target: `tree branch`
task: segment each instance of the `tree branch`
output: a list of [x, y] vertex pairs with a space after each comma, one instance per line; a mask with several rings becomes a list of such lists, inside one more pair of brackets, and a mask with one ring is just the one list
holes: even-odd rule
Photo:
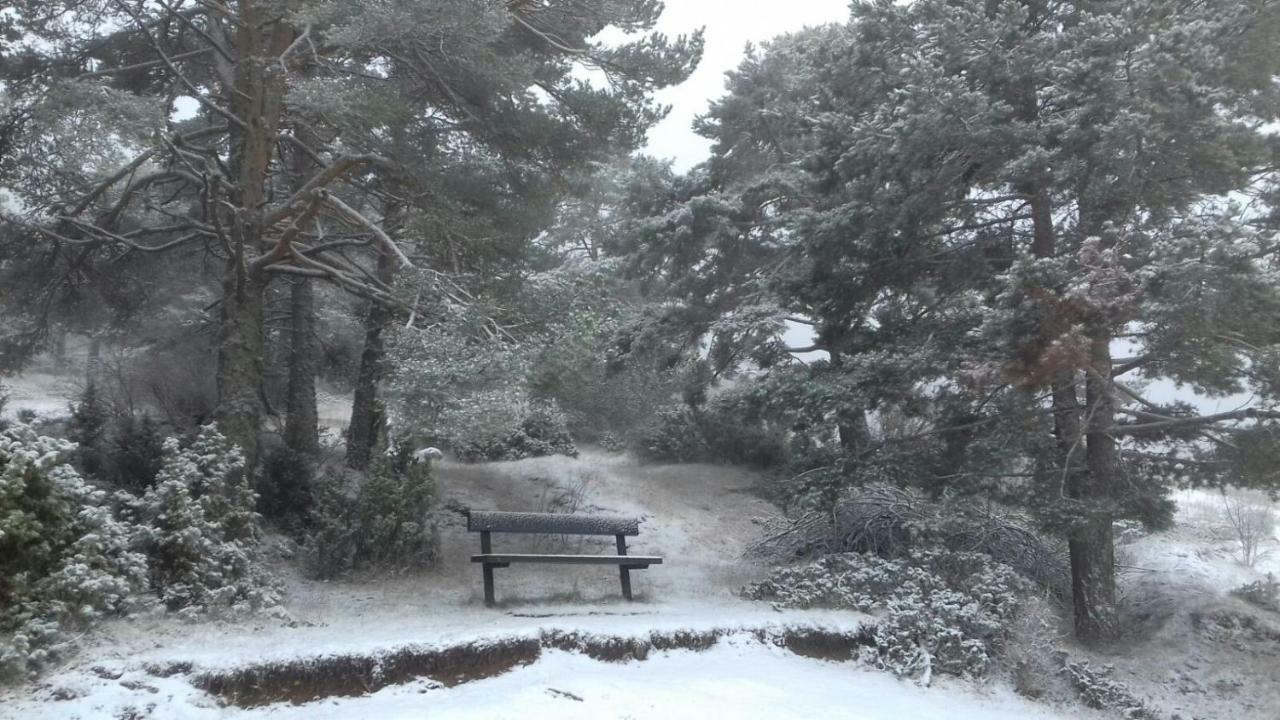
[[1280, 412], [1269, 411], [1252, 408], [1245, 409], [1209, 415], [1167, 419], [1130, 425], [1118, 425], [1113, 427], [1112, 434], [1119, 435], [1131, 435], [1149, 432], [1164, 431], [1180, 427], [1212, 424], [1225, 421], [1253, 419], [1266, 419], [1275, 420], [1280, 419]]
[[380, 242], [385, 249], [397, 257], [403, 267], [413, 267], [412, 263], [391, 238], [381, 228], [357, 211], [344, 203], [339, 199], [330, 195], [327, 199], [327, 204], [335, 210], [346, 220], [351, 223], [366, 229]]

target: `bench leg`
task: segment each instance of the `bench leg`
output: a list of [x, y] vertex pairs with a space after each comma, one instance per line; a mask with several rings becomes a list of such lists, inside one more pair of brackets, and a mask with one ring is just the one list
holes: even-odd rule
[[[620, 575], [622, 594], [626, 600], [632, 601], [632, 594], [630, 578], [630, 567], [623, 565], [620, 568]], [[616, 537], [617, 554], [625, 556], [627, 552], [625, 536], [619, 533]]]
[[620, 566], [620, 575], [622, 591], [624, 598], [629, 601], [633, 600], [630, 579], [630, 568], [626, 566]]
[[[494, 606], [496, 601], [494, 587], [493, 565], [486, 563], [483, 566], [483, 577], [485, 604], [490, 607]], [[488, 554], [492, 552], [491, 536], [490, 532], [484, 531], [481, 534], [481, 553]]]

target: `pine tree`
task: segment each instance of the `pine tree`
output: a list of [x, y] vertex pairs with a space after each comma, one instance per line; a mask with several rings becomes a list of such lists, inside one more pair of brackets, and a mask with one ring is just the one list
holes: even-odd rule
[[[454, 220], [484, 207], [555, 195], [557, 173], [607, 152], [635, 145], [664, 110], [651, 99], [652, 91], [687, 77], [700, 52], [700, 36], [671, 40], [653, 33], [614, 47], [592, 40], [609, 25], [634, 33], [654, 26], [661, 3], [557, 2], [534, 5], [485, 1], [427, 0], [375, 5], [315, 0], [250, 1], [184, 6], [104, 0], [22, 4], [5, 23], [38, 42], [7, 49], [6, 68], [5, 162], [23, 168], [10, 189], [20, 212], [6, 211], [6, 231], [29, 264], [33, 246], [101, 261], [158, 254], [201, 259], [210, 254], [221, 262], [217, 303], [219, 424], [244, 451], [250, 470], [257, 464], [263, 407], [264, 301], [268, 285], [281, 274], [316, 279], [409, 314], [413, 305], [347, 253], [372, 248], [408, 268], [416, 237], [387, 234], [386, 203], [407, 203], [458, 234]], [[441, 214], [457, 196], [441, 190], [469, 177], [471, 195], [488, 202]], [[410, 152], [391, 156], [386, 128], [405, 122]], [[537, 216], [500, 236], [517, 247], [537, 234]], [[189, 121], [170, 120], [177, 95], [195, 99], [200, 109]], [[608, 83], [602, 88], [575, 80], [575, 66], [600, 69]], [[312, 163], [300, 176], [282, 171], [290, 154], [302, 154]], [[405, 74], [405, 93], [391, 92], [386, 69], [394, 64]], [[42, 152], [49, 145], [77, 149], [72, 155]], [[37, 331], [25, 336], [27, 350], [43, 338]], [[94, 26], [61, 20], [92, 16]]]
[[[1280, 35], [1280, 9], [1267, 2], [1208, 2], [1170, 12], [1166, 3], [1129, 0], [1068, 2], [919, 0], [854, 3], [850, 23], [780, 39], [749, 58], [730, 80], [730, 95], [713, 106], [701, 129], [716, 141], [712, 159], [627, 230], [634, 266], [689, 304], [683, 320], [696, 336], [728, 341], [727, 363], [751, 359], [761, 368], [756, 401], [824, 453], [812, 464], [835, 470], [838, 484], [883, 479], [986, 495], [1026, 505], [1070, 541], [1076, 631], [1084, 639], [1107, 639], [1118, 632], [1111, 530], [1113, 519], [1132, 516], [1157, 524], [1169, 518], [1163, 491], [1181, 459], [1203, 454], [1200, 446], [1275, 420], [1273, 387], [1257, 369], [1273, 362], [1278, 335], [1264, 323], [1280, 297], [1266, 216], [1236, 203], [1242, 197], [1265, 203], [1274, 184], [1274, 140], [1263, 128], [1280, 115], [1273, 44]], [[1256, 407], [1212, 416], [1150, 401], [1125, 376], [1139, 371], [1219, 394], [1250, 386], [1262, 400]], [[815, 344], [831, 359], [798, 366], [779, 343], [785, 317], [815, 324]], [[1208, 467], [1216, 483], [1240, 478], [1225, 457]], [[1136, 339], [1135, 357], [1111, 358], [1118, 337]], [[831, 457], [832, 434], [843, 448]]]

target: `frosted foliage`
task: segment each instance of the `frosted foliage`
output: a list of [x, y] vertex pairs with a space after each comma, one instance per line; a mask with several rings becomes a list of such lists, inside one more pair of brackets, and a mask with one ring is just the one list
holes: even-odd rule
[[878, 613], [882, 616], [874, 635], [878, 651], [873, 661], [900, 676], [920, 677], [926, 683], [934, 672], [971, 676], [983, 675], [1007, 639], [1009, 628], [1033, 586], [1010, 569], [981, 554], [918, 549], [901, 558], [889, 560], [873, 555], [850, 553], [828, 555], [812, 563], [775, 570], [768, 579], [745, 588], [746, 594], [753, 599], [770, 600], [779, 608], [831, 607]]
[[167, 608], [191, 615], [199, 613], [250, 610], [274, 605], [279, 601], [273, 582], [257, 564], [257, 547], [260, 536], [258, 516], [254, 510], [256, 495], [249, 486], [240, 452], [211, 425], [204, 428], [192, 446], [184, 449], [171, 437], [164, 445], [165, 458], [155, 484], [143, 497], [129, 503], [137, 526], [137, 543], [149, 558], [151, 587]]
[[131, 550], [129, 528], [113, 516], [105, 493], [88, 485], [68, 463], [75, 446], [62, 440], [41, 436], [24, 424], [0, 432], [0, 676], [25, 676], [64, 656], [73, 646], [71, 633], [100, 617], [125, 612], [131, 595], [141, 586], [146, 574], [145, 557]]

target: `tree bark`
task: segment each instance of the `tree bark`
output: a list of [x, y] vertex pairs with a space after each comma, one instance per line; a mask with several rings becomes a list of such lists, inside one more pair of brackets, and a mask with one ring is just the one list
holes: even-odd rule
[[[346, 439], [347, 443], [345, 461], [350, 468], [362, 470], [368, 467], [376, 450], [385, 439], [386, 413], [384, 402], [380, 397], [380, 389], [388, 370], [388, 362], [383, 334], [394, 316], [392, 309], [376, 301], [371, 304], [365, 319], [365, 340], [353, 395], [352, 409]], [[379, 248], [375, 273], [378, 281], [388, 286], [394, 283], [397, 260], [386, 248]], [[389, 233], [394, 234], [403, 223], [408, 209], [399, 200], [387, 200], [384, 209], [384, 222]], [[396, 156], [409, 152], [404, 125], [396, 122], [391, 128], [392, 147]], [[391, 75], [400, 78], [399, 68], [393, 65]]]
[[[1098, 387], [1091, 375], [1086, 382], [1086, 409], [1089, 413], [1088, 427], [1083, 429], [1078, 392], [1078, 371], [1074, 368], [1062, 368], [1051, 372], [1051, 404], [1062, 484], [1068, 498], [1084, 503], [1106, 496], [1116, 466], [1114, 442], [1108, 433], [1112, 420], [1111, 405], [1102, 398], [1109, 397], [1110, 389]], [[1112, 637], [1116, 626], [1115, 619], [1112, 533], [1109, 515], [1100, 516], [1090, 512], [1072, 527], [1068, 540], [1071, 567], [1075, 634], [1081, 640], [1102, 640]], [[1053, 218], [1053, 203], [1046, 168], [1027, 178], [1018, 188], [1029, 200], [1032, 218], [1032, 256], [1039, 259], [1051, 259], [1057, 254], [1057, 234]], [[1028, 77], [1017, 86], [1014, 102], [1023, 121], [1039, 124], [1039, 101], [1035, 78]], [[1101, 377], [1110, 378], [1109, 352], [1105, 342], [1099, 350], [1095, 341], [1090, 362], [1096, 369], [1101, 354], [1108, 358]], [[1029, 6], [1028, 25], [1040, 22], [1041, 7]], [[1078, 459], [1082, 453], [1086, 456], [1083, 468], [1079, 466]]]
[[1114, 640], [1118, 634], [1118, 614], [1115, 600], [1113, 518], [1109, 508], [1109, 501], [1118, 471], [1118, 450], [1111, 430], [1114, 423], [1114, 400], [1109, 381], [1111, 362], [1109, 333], [1104, 330], [1092, 335], [1090, 349], [1091, 370], [1086, 381], [1086, 444], [1087, 472], [1078, 474], [1068, 490], [1072, 498], [1087, 504], [1101, 504], [1099, 509], [1090, 511], [1069, 542], [1072, 569], [1075, 630], [1078, 638], [1088, 641]]
[[279, 13], [278, 3], [261, 4], [244, 0], [240, 3], [235, 46], [239, 57], [235, 70], [235, 86], [225, 93], [237, 117], [244, 123], [233, 134], [232, 165], [236, 175], [236, 208], [231, 229], [231, 245], [223, 279], [218, 358], [218, 406], [216, 414], [222, 434], [245, 451], [246, 473], [253, 476], [260, 456], [259, 432], [264, 406], [262, 395], [264, 338], [263, 330], [265, 275], [252, 261], [266, 249], [263, 208], [268, 201], [269, 172], [277, 141], [276, 133], [283, 109], [286, 71], [277, 60], [290, 44], [294, 31]]
[[[1110, 378], [1109, 337], [1093, 339], [1091, 346], [1091, 365], [1093, 369], [1086, 381], [1086, 403], [1087, 427], [1082, 427], [1077, 371], [1071, 367], [1055, 371], [1051, 383], [1051, 403], [1062, 481], [1067, 497], [1084, 505], [1108, 497], [1117, 465], [1115, 443], [1110, 434], [1114, 413], [1109, 386], [1104, 387], [1100, 378]], [[1068, 539], [1072, 585], [1075, 635], [1082, 641], [1103, 641], [1114, 638], [1118, 627], [1115, 602], [1113, 537], [1110, 513], [1091, 511], [1072, 526]], [[1056, 232], [1053, 224], [1051, 198], [1042, 188], [1031, 187], [1028, 193], [1031, 199], [1033, 229], [1032, 254], [1038, 258], [1052, 258], [1056, 253]]]
[[[355, 469], [367, 469], [385, 426], [385, 410], [378, 392], [386, 373], [387, 363], [383, 333], [393, 315], [391, 309], [374, 301], [370, 306], [365, 322], [365, 340], [355, 386], [350, 421], [347, 434], [346, 464]], [[385, 251], [378, 255], [377, 278], [388, 285], [394, 280], [395, 258]]]
[[243, 266], [233, 261], [229, 264], [224, 276], [220, 320], [217, 381], [218, 391], [217, 421], [222, 434], [242, 449], [246, 462], [246, 471], [252, 474], [260, 455], [259, 430], [264, 409], [262, 394], [264, 340], [263, 315], [265, 280], [247, 272]]
[[86, 356], [85, 375], [86, 384], [91, 385], [95, 383], [100, 375], [101, 367], [101, 349], [102, 343], [100, 338], [97, 333], [92, 333], [90, 337]]
[[315, 328], [316, 324], [314, 290], [311, 279], [298, 277], [292, 283], [290, 290], [290, 334], [284, 441], [289, 448], [300, 455], [312, 457], [319, 455], [318, 415], [316, 401], [316, 381], [318, 354]]
[[840, 420], [837, 425], [839, 439], [842, 447], [849, 455], [859, 455], [867, 451], [871, 446], [873, 441], [865, 411], [861, 410], [855, 412], [851, 418]]
[[[295, 454], [311, 459], [318, 458], [320, 450], [316, 390], [318, 355], [314, 285], [310, 278], [297, 277], [290, 284], [290, 309], [288, 371], [284, 441]], [[295, 192], [304, 187], [311, 173], [318, 169], [314, 161], [297, 147], [292, 151], [293, 188]], [[294, 131], [301, 141], [310, 147], [317, 147], [321, 141], [306, 122], [297, 122]]]
[[[1112, 498], [1119, 479], [1119, 449], [1113, 434], [1116, 406], [1111, 377], [1113, 363], [1110, 348], [1112, 337], [1112, 320], [1104, 315], [1093, 319], [1088, 328], [1089, 342], [1089, 371], [1086, 378], [1085, 438], [1087, 471], [1071, 489], [1071, 497], [1086, 507], [1086, 514], [1070, 542], [1076, 634], [1082, 640], [1097, 642], [1111, 641], [1119, 636], [1119, 622], [1115, 596], [1114, 551]], [[1100, 234], [1100, 209], [1087, 200], [1087, 185], [1078, 189], [1077, 233], [1082, 244], [1091, 236]]]

